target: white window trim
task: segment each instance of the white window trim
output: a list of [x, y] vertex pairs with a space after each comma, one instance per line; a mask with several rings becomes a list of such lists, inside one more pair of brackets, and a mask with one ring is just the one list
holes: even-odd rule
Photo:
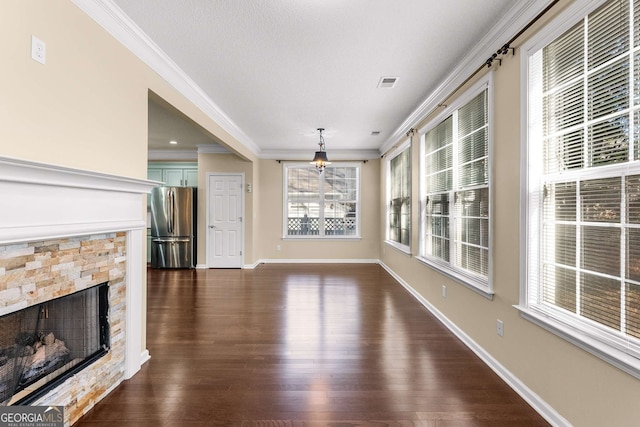
[[287, 214], [288, 190], [287, 176], [288, 176], [287, 168], [304, 167], [313, 167], [307, 162], [283, 162], [283, 200], [282, 223], [282, 240], [356, 240], [361, 239], [362, 207], [361, 198], [362, 200], [361, 190], [362, 186], [361, 182], [362, 170], [362, 164], [359, 162], [332, 162], [332, 166], [327, 167], [354, 167], [357, 171], [357, 202], [358, 214], [356, 224], [356, 233], [353, 235], [319, 235], [315, 236], [313, 235], [299, 236], [287, 234], [288, 226], [286, 214]]
[[[391, 185], [391, 169], [390, 165], [392, 160], [402, 153], [407, 149], [411, 150], [411, 139], [407, 139], [399, 144], [396, 149], [389, 154], [386, 159], [386, 220], [385, 239], [385, 243], [392, 246], [408, 255], [411, 255], [411, 249], [410, 245], [405, 245], [389, 239], [390, 229], [390, 223], [389, 219], [390, 215]], [[413, 163], [412, 155], [410, 155], [411, 162]], [[411, 218], [411, 223], [413, 222]], [[411, 244], [411, 237], [410, 242]]]
[[[451, 104], [427, 124], [417, 131], [420, 135], [419, 188], [420, 195], [419, 208], [419, 254], [415, 259], [434, 269], [483, 296], [491, 300], [494, 294], [493, 283], [493, 196], [493, 119], [494, 115], [493, 108], [493, 71], [489, 71], [486, 75], [481, 78]], [[438, 125], [455, 111], [469, 102], [486, 89], [487, 91], [488, 123], [488, 149], [489, 179], [488, 183], [489, 193], [489, 234], [488, 257], [489, 266], [487, 278], [482, 277], [458, 268], [445, 261], [425, 255], [425, 232], [426, 228], [425, 219], [425, 198], [424, 177], [426, 172], [424, 162], [425, 153], [424, 142], [425, 134]]]
[[[520, 228], [520, 288], [519, 303], [514, 307], [520, 311], [522, 317], [631, 375], [640, 379], [640, 360], [622, 350], [615, 334], [588, 320], [580, 321], [571, 316], [563, 315], [560, 310], [545, 310], [543, 306], [530, 306], [528, 300], [528, 282], [530, 265], [539, 259], [539, 252], [531, 253], [529, 242], [529, 228], [531, 223], [540, 220], [539, 204], [531, 203], [530, 199], [529, 164], [529, 140], [532, 139], [529, 126], [529, 58], [536, 52], [558, 37], [607, 0], [586, 0], [575, 2], [521, 47], [521, 139]], [[595, 173], [589, 170], [585, 173]]]

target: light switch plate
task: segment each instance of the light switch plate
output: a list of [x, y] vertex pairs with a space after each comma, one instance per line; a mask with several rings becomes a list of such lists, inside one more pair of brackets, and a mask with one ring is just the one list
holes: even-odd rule
[[46, 64], [46, 43], [43, 41], [32, 35], [31, 50], [31, 57], [36, 61], [42, 64]]

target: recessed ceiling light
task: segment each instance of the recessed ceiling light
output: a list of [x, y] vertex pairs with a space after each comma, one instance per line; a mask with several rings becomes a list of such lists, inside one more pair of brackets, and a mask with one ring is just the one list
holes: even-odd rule
[[172, 140], [168, 142], [173, 145], [177, 145], [179, 143], [175, 140]]

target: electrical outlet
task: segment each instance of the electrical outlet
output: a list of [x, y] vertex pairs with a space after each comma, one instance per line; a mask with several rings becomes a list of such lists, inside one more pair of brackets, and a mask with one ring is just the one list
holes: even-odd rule
[[445, 298], [446, 298], [447, 294], [447, 290], [446, 285], [442, 285], [442, 297]]
[[502, 337], [504, 336], [504, 322], [499, 319], [498, 319], [496, 324], [497, 334]]
[[46, 43], [34, 36], [32, 36], [31, 51], [31, 57], [36, 61], [42, 64], [46, 64]]

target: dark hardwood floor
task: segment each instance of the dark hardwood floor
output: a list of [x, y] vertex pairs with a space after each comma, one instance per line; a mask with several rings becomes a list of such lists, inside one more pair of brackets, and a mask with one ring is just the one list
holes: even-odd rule
[[120, 385], [75, 425], [82, 426], [339, 426], [540, 426], [549, 425], [525, 402], [440, 323], [380, 266], [371, 264], [269, 264], [250, 270], [148, 270], [148, 343], [151, 359], [136, 376]]

